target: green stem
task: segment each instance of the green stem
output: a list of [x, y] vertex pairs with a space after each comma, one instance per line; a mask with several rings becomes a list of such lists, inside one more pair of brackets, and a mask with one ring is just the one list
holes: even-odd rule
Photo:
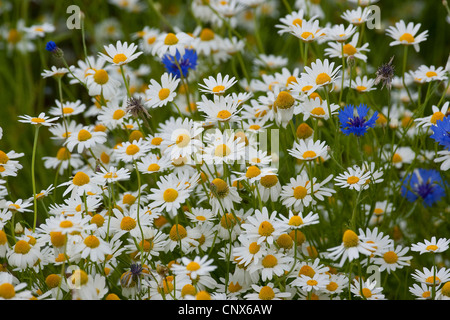
[[38, 125], [37, 125], [35, 130], [35, 134], [33, 146], [32, 161], [31, 173], [32, 177], [33, 198], [34, 200], [34, 217], [33, 228], [33, 232], [35, 232], [36, 225], [37, 221], [37, 208], [36, 189], [35, 168], [36, 151], [37, 149], [38, 135], [40, 126]]

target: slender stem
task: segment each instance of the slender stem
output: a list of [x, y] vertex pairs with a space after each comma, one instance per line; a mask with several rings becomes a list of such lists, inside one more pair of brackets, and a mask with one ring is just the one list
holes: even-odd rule
[[37, 124], [35, 131], [34, 141], [33, 145], [32, 160], [32, 165], [31, 169], [32, 181], [33, 194], [34, 206], [34, 217], [33, 228], [33, 232], [35, 232], [36, 225], [37, 221], [37, 207], [36, 190], [35, 169], [36, 150], [37, 150], [38, 135], [40, 126], [38, 125]]

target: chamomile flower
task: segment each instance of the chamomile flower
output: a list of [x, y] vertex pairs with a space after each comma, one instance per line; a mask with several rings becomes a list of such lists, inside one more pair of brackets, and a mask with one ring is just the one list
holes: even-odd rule
[[328, 293], [331, 294], [338, 294], [342, 293], [344, 289], [348, 288], [348, 277], [344, 275], [340, 274], [330, 274], [329, 277], [329, 282], [323, 290]]
[[84, 126], [75, 132], [72, 132], [70, 136], [66, 140], [64, 144], [71, 153], [76, 147], [77, 152], [81, 153], [84, 151], [88, 150], [96, 145], [104, 144], [107, 140], [105, 132], [99, 131], [95, 131], [93, 126]]
[[133, 142], [125, 142], [116, 148], [116, 153], [117, 159], [121, 160], [126, 163], [131, 163], [138, 160], [144, 156], [149, 152], [151, 148], [147, 140], [139, 139], [139, 141], [134, 140]]
[[75, 250], [81, 253], [81, 258], [87, 258], [93, 262], [101, 262], [105, 260], [105, 256], [112, 254], [112, 251], [109, 242], [107, 242], [101, 238], [92, 234], [87, 234], [82, 236], [82, 241], [75, 244]]
[[300, 139], [298, 143], [294, 142], [293, 148], [288, 150], [289, 154], [295, 158], [300, 160], [307, 161], [313, 160], [319, 157], [325, 157], [327, 153], [327, 148], [326, 141], [322, 141], [318, 140], [317, 141], [309, 140], [306, 143], [304, 139]]
[[197, 256], [192, 260], [186, 257], [181, 258], [181, 264], [173, 264], [172, 271], [177, 275], [189, 276], [193, 280], [200, 281], [201, 276], [209, 276], [211, 272], [217, 268], [214, 264], [213, 266], [214, 260], [209, 258], [207, 255], [201, 257]]
[[27, 284], [19, 281], [16, 277], [14, 277], [11, 273], [2, 271], [0, 274], [0, 285], [1, 291], [0, 296], [0, 300], [31, 300], [33, 296], [30, 290], [27, 289]]
[[[326, 36], [327, 40], [332, 41], [336, 41], [340, 43], [343, 43], [349, 39], [356, 31], [356, 26], [352, 25], [351, 24], [346, 27], [342, 24], [338, 24], [340, 25], [334, 25], [326, 30]], [[354, 41], [351, 42], [355, 43]]]
[[358, 168], [349, 167], [346, 172], [342, 173], [335, 177], [336, 185], [342, 188], [347, 188], [358, 191], [363, 190], [369, 188], [369, 184], [367, 182], [371, 176], [370, 172], [366, 172], [366, 171], [358, 167]]
[[130, 172], [128, 169], [124, 168], [119, 168], [112, 166], [109, 167], [109, 169], [100, 166], [100, 172], [96, 172], [93, 178], [92, 179], [93, 182], [98, 184], [100, 185], [104, 185], [117, 182], [118, 181], [128, 180], [130, 177]]
[[298, 107], [299, 113], [303, 113], [303, 121], [305, 121], [311, 117], [311, 118], [328, 120], [330, 117], [329, 111], [331, 111], [331, 115], [334, 115], [339, 108], [339, 105], [333, 103], [329, 103], [329, 109], [328, 104], [326, 100], [322, 100], [318, 97], [314, 99], [307, 98], [299, 104], [299, 109]]
[[282, 187], [280, 182], [277, 176], [274, 172], [272, 172], [265, 175], [260, 179], [257, 187], [258, 187], [262, 202], [267, 202], [269, 199], [274, 202], [277, 201], [280, 195]]
[[75, 195], [79, 195], [81, 196], [86, 193], [87, 194], [92, 192], [95, 193], [99, 190], [98, 186], [91, 182], [91, 178], [90, 173], [88, 174], [82, 171], [78, 171], [73, 177], [72, 179], [59, 185], [58, 187], [67, 186], [65, 192], [64, 190], [63, 197], [70, 192], [72, 196]]
[[74, 154], [68, 151], [67, 147], [62, 147], [58, 149], [55, 157], [46, 156], [42, 158], [44, 161], [44, 165], [47, 169], [51, 168], [52, 169], [58, 169], [58, 173], [61, 175], [68, 169], [70, 164], [71, 169], [78, 169], [83, 166], [84, 162], [81, 155], [76, 153]]
[[437, 124], [437, 121], [442, 121], [444, 118], [450, 111], [449, 105], [450, 103], [449, 101], [445, 102], [440, 109], [437, 105], [432, 105], [432, 115], [420, 118], [419, 118], [414, 119], [415, 123], [416, 121], [420, 127], [426, 128]]
[[94, 70], [92, 69], [87, 71], [86, 80], [86, 85], [88, 89], [88, 94], [91, 96], [102, 96], [104, 99], [109, 100], [115, 97], [121, 85], [120, 81], [116, 79], [111, 75], [109, 74], [107, 69], [98, 69]]
[[61, 103], [61, 101], [57, 100], [55, 100], [55, 102], [56, 106], [51, 108], [49, 111], [50, 114], [54, 116], [59, 116], [64, 115], [62, 116], [67, 117], [80, 114], [84, 112], [86, 108], [86, 105], [79, 100], [73, 101], [68, 101]]
[[176, 89], [181, 79], [174, 76], [170, 73], [165, 72], [161, 77], [161, 84], [155, 80], [151, 78], [148, 88], [145, 92], [147, 100], [145, 104], [151, 108], [155, 108], [164, 106], [168, 103], [173, 101], [177, 94]]
[[132, 115], [126, 111], [126, 107], [127, 103], [126, 102], [127, 98], [125, 97], [122, 102], [122, 104], [119, 104], [118, 101], [114, 100], [107, 102], [106, 106], [102, 108], [97, 116], [98, 121], [109, 129], [111, 130], [119, 127], [123, 127], [124, 123]]
[[444, 81], [448, 79], [447, 75], [445, 74], [449, 73], [441, 66], [437, 68], [434, 65], [430, 66], [421, 65], [417, 70], [413, 71], [410, 72], [410, 73], [416, 83], [427, 83], [433, 81]]
[[272, 54], [267, 55], [265, 54], [260, 54], [254, 62], [254, 66], [256, 67], [260, 67], [264, 69], [274, 70], [277, 69], [284, 67], [288, 64], [288, 60], [286, 57], [274, 55]]
[[338, 66], [337, 68], [334, 68], [334, 62], [329, 63], [328, 59], [321, 60], [317, 59], [316, 61], [311, 63], [311, 66], [305, 66], [305, 72], [301, 74], [310, 85], [312, 87], [308, 89], [308, 94], [314, 92], [317, 88], [325, 86], [334, 82], [338, 79], [339, 75], [339, 71], [342, 66]]
[[53, 66], [49, 69], [51, 70], [43, 70], [43, 73], [42, 71], [41, 75], [44, 79], [47, 78], [53, 77], [56, 78], [60, 78], [69, 73], [69, 69], [63, 67], [61, 68], [55, 67], [57, 66]]
[[9, 208], [7, 209], [14, 213], [19, 212], [23, 213], [26, 212], [30, 212], [34, 211], [30, 209], [27, 209], [33, 205], [33, 204], [31, 200], [33, 199], [18, 199], [14, 201], [10, 201], [12, 200], [7, 201], [3, 204], [5, 208]]
[[157, 188], [150, 188], [151, 193], [148, 195], [148, 199], [151, 200], [153, 205], [158, 206], [163, 210], [165, 210], [173, 216], [177, 215], [177, 211], [188, 197], [190, 193], [185, 185], [185, 181], [181, 180], [180, 177], [174, 174], [170, 174], [165, 176], [161, 176], [159, 181], [157, 181]]
[[295, 213], [290, 210], [289, 209], [289, 213], [288, 217], [287, 217], [283, 215], [279, 215], [279, 220], [284, 224], [286, 229], [300, 229], [304, 227], [309, 225], [318, 224], [319, 222], [319, 216], [317, 213], [309, 212], [305, 217], [302, 212]]
[[300, 290], [308, 292], [314, 292], [321, 291], [325, 290], [326, 286], [330, 283], [329, 276], [325, 274], [316, 273], [312, 277], [303, 275], [301, 275], [294, 280], [291, 284], [292, 285], [300, 288]]
[[17, 121], [24, 123], [28, 123], [37, 126], [44, 126], [48, 127], [53, 125], [56, 123], [52, 123], [55, 121], [59, 119], [59, 117], [55, 117], [51, 118], [47, 116], [46, 116], [44, 112], [41, 112], [37, 117], [33, 117], [28, 115], [19, 116], [20, 120]]
[[291, 267], [292, 261], [293, 263], [293, 258], [280, 252], [271, 252], [269, 251], [260, 258], [258, 262], [254, 262], [250, 265], [248, 269], [250, 273], [258, 273], [263, 281], [271, 280], [275, 277], [281, 276], [287, 272]]
[[346, 10], [341, 16], [343, 19], [352, 24], [358, 26], [368, 21], [371, 16], [371, 11], [367, 9], [369, 8], [364, 8], [359, 6], [355, 9], [351, 10]]
[[261, 167], [263, 166], [253, 165], [249, 165], [245, 171], [246, 172], [235, 172], [235, 173], [238, 177], [234, 180], [236, 181], [245, 180], [249, 183], [252, 184], [256, 182], [261, 180], [261, 178], [267, 175], [273, 174], [276, 170], [275, 168]]
[[202, 101], [197, 102], [197, 106], [198, 110], [203, 112], [206, 114], [205, 121], [214, 122], [236, 122], [240, 120], [238, 114], [241, 109], [241, 104], [239, 100], [234, 99], [230, 96], [214, 95], [213, 100], [209, 100], [204, 94], [202, 97]]
[[282, 190], [280, 194], [280, 198], [283, 205], [297, 212], [301, 211], [304, 207], [308, 207], [312, 203], [315, 201], [312, 196], [311, 183], [306, 173], [307, 172], [302, 171], [297, 177], [291, 177], [289, 183], [284, 186], [282, 186]]
[[137, 48], [138, 48], [136, 44], [132, 43], [129, 46], [127, 42], [122, 43], [121, 41], [117, 41], [115, 45], [111, 44], [107, 46], [104, 46], [105, 54], [102, 52], [98, 55], [108, 62], [116, 66], [121, 66], [129, 63], [139, 57], [143, 52], [136, 52]]
[[434, 236], [429, 240], [425, 239], [423, 243], [421, 242], [416, 243], [411, 245], [411, 251], [419, 252], [421, 254], [430, 252], [433, 253], [438, 253], [446, 251], [449, 247], [450, 240], [445, 238], [441, 238], [437, 240], [435, 236]]
[[394, 166], [399, 169], [404, 165], [402, 164], [410, 164], [415, 158], [415, 153], [412, 149], [411, 147], [407, 146], [393, 146], [393, 152], [387, 151], [387, 155], [386, 153], [385, 156], [386, 161], [391, 161]]
[[233, 163], [240, 160], [244, 157], [245, 149], [245, 142], [240, 139], [236, 139], [235, 135], [231, 133], [226, 131], [223, 133], [217, 128], [214, 133], [204, 137], [206, 145], [204, 148], [204, 153], [201, 155], [206, 164], [210, 165], [211, 164]]
[[150, 153], [140, 159], [137, 163], [138, 169], [141, 173], [146, 174], [150, 174], [158, 172], [163, 172], [171, 168], [172, 161], [167, 156], [159, 157], [156, 155]]
[[279, 288], [274, 288], [274, 284], [270, 281], [267, 285], [263, 286], [258, 285], [254, 284], [251, 285], [252, 289], [256, 292], [252, 293], [247, 293], [244, 297], [245, 299], [250, 300], [283, 300], [287, 299], [292, 296], [290, 292], [281, 292]]
[[[357, 91], [359, 93], [363, 93], [372, 91], [376, 90], [376, 87], [374, 87], [375, 83], [375, 79], [369, 79], [366, 75], [361, 78], [362, 77], [358, 76], [353, 80], [351, 82], [349, 86], [353, 89]], [[347, 84], [348, 86], [348, 81]]]
[[189, 226], [185, 227], [180, 224], [175, 224], [170, 227], [169, 236], [166, 243], [166, 250], [172, 251], [181, 245], [181, 249], [184, 253], [188, 253], [194, 250], [197, 245], [199, 244], [197, 239], [199, 239], [201, 235], [198, 230], [190, 227]]
[[450, 269], [444, 268], [437, 269], [434, 265], [429, 269], [425, 267], [421, 270], [417, 269], [415, 271], [412, 275], [413, 279], [421, 284], [425, 284], [429, 286], [435, 286], [437, 287], [446, 282], [450, 280]]
[[301, 24], [300, 23], [296, 23], [289, 28], [289, 33], [300, 39], [302, 41], [307, 43], [315, 41], [322, 36], [323, 32], [322, 28], [319, 25], [319, 20], [315, 19], [309, 20], [303, 20]]
[[360, 281], [355, 279], [352, 283], [351, 286], [350, 291], [357, 297], [368, 300], [385, 300], [385, 297], [383, 293], [382, 294], [383, 288], [381, 287], [377, 287], [377, 282], [378, 281], [374, 280], [373, 281], [369, 279], [365, 281]]
[[219, 95], [217, 94], [222, 94], [233, 86], [237, 81], [235, 77], [231, 77], [227, 74], [223, 76], [222, 76], [221, 72], [216, 75], [216, 78], [212, 76], [203, 79], [204, 83], [205, 84], [199, 83], [199, 90], [202, 92], [214, 94]]
[[352, 230], [349, 229], [344, 232], [342, 239], [342, 243], [338, 246], [333, 247], [328, 249], [328, 257], [334, 260], [341, 258], [339, 265], [341, 268], [347, 260], [352, 261], [359, 258], [360, 254], [370, 256], [374, 248], [373, 244], [365, 242]]
[[126, 210], [121, 211], [116, 209], [113, 210], [114, 216], [111, 217], [109, 222], [110, 230], [114, 235], [113, 239], [117, 239], [125, 234], [129, 234], [130, 236], [135, 238], [141, 235], [141, 228], [150, 226], [152, 222], [149, 215], [141, 213], [145, 212], [142, 208], [138, 208], [137, 202]]
[[242, 224], [241, 227], [243, 228], [244, 232], [248, 238], [256, 240], [258, 245], [266, 241], [269, 244], [273, 244], [275, 238], [279, 236], [284, 230], [284, 227], [276, 220], [277, 212], [275, 211], [269, 214], [268, 209], [264, 207], [261, 211], [256, 209], [254, 215], [247, 217], [247, 222]]
[[16, 267], [20, 270], [23, 270], [27, 268], [31, 268], [39, 260], [44, 260], [40, 250], [40, 247], [31, 245], [28, 241], [24, 240], [18, 240], [11, 248], [7, 253], [6, 257], [8, 262], [11, 266]]
[[422, 25], [419, 23], [415, 25], [412, 21], [407, 24], [401, 19], [400, 21], [395, 23], [395, 26], [391, 26], [386, 29], [386, 34], [395, 40], [390, 43], [390, 46], [401, 45], [412, 45], [417, 53], [420, 49], [419, 44], [422, 42], [427, 40], [428, 34], [428, 30], [425, 31], [417, 35], [417, 33]]
[[373, 259], [373, 263], [380, 266], [380, 272], [386, 271], [389, 273], [396, 270], [410, 265], [410, 261], [412, 258], [412, 256], [405, 256], [409, 249], [408, 247], [403, 247], [399, 245], [395, 247], [392, 245], [382, 250], [377, 253]]
[[420, 287], [418, 284], [414, 284], [410, 287], [409, 288], [409, 292], [417, 298], [415, 299], [422, 300], [427, 300], [431, 299], [432, 295], [432, 287], [424, 283], [420, 283]]
[[184, 55], [186, 48], [190, 46], [193, 39], [191, 36], [183, 32], [179, 32], [175, 33], [170, 32], [168, 33], [161, 33], [156, 39], [153, 45], [152, 51], [152, 55], [156, 55], [162, 58], [165, 54], [169, 54], [174, 57], [178, 51], [180, 55]]
[[[282, 23], [280, 24], [276, 24], [275, 27], [280, 30], [276, 32], [280, 35], [291, 31], [292, 28], [297, 25], [302, 26], [304, 20], [306, 20], [304, 10], [301, 9], [297, 11], [293, 11], [285, 16], [278, 20]], [[316, 18], [314, 17], [313, 17], [309, 20], [313, 20]]]

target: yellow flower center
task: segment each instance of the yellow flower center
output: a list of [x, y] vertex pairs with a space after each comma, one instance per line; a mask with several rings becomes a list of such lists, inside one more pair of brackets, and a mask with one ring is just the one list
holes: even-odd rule
[[0, 245], [2, 245], [6, 244], [7, 240], [7, 238], [6, 233], [2, 230], [0, 230]]
[[275, 175], [267, 175], [263, 177], [262, 177], [260, 181], [260, 183], [263, 187], [268, 188], [270, 188], [276, 185], [278, 182], [279, 181], [277, 176]]
[[10, 299], [14, 297], [15, 297], [15, 289], [13, 285], [9, 283], [4, 283], [0, 285], [0, 297], [4, 298], [5, 299]]
[[158, 164], [154, 163], [152, 164], [150, 164], [147, 169], [147, 171], [152, 172], [158, 171], [160, 168], [160, 166]]
[[311, 279], [306, 281], [307, 285], [311, 286], [315, 286], [319, 283], [315, 280]]
[[260, 169], [256, 166], [251, 166], [247, 169], [246, 173], [246, 177], [250, 179], [256, 177], [261, 174], [261, 173]]
[[295, 101], [295, 100], [291, 94], [287, 91], [281, 91], [278, 95], [274, 103], [274, 107], [282, 109], [288, 109], [292, 107], [294, 105]]
[[431, 123], [436, 124], [438, 120], [443, 120], [445, 116], [442, 112], [438, 111], [434, 113], [433, 114], [430, 120]]
[[353, 45], [349, 44], [345, 44], [343, 47], [343, 50], [344, 54], [351, 56], [355, 54], [356, 52], [357, 54], [357, 51], [355, 47]]
[[9, 161], [9, 157], [6, 154], [6, 153], [0, 150], [0, 164], [5, 164]]
[[113, 118], [114, 120], [118, 120], [125, 116], [125, 111], [121, 109], [116, 109], [118, 110], [115, 110], [113, 114]]
[[199, 270], [201, 266], [196, 262], [193, 261], [189, 263], [186, 267], [187, 270], [191, 272]]
[[163, 194], [163, 198], [165, 202], [173, 202], [177, 199], [178, 195], [178, 191], [172, 188], [169, 188], [165, 190]]
[[29, 243], [27, 241], [23, 240], [19, 240], [14, 247], [14, 252], [20, 254], [26, 254], [30, 251], [31, 247]]
[[66, 242], [66, 236], [60, 232], [50, 232], [50, 239], [53, 246], [58, 248], [64, 246]]
[[99, 214], [95, 214], [91, 219], [90, 222], [91, 224], [95, 224], [99, 227], [103, 226], [105, 220], [103, 216]]
[[234, 282], [231, 281], [228, 286], [228, 291], [231, 293], [239, 292], [243, 287], [239, 284], [239, 282], [234, 283]]
[[177, 224], [173, 226], [172, 227], [169, 234], [169, 238], [173, 241], [178, 241], [186, 237], [187, 236], [187, 232], [185, 228], [182, 226], [178, 224]]
[[152, 145], [160, 145], [163, 139], [159, 137], [156, 137], [152, 139], [151, 142]]
[[217, 114], [217, 118], [222, 120], [226, 120], [230, 118], [233, 115], [227, 110], [222, 110]]
[[367, 90], [367, 87], [363, 86], [356, 86], [356, 90], [360, 92]]
[[76, 173], [73, 179], [73, 184], [77, 186], [82, 186], [89, 183], [90, 181], [90, 179], [88, 175], [83, 172], [79, 171], [81, 172]]
[[129, 231], [134, 229], [135, 228], [137, 224], [135, 220], [135, 219], [131, 218], [133, 217], [126, 216], [124, 217], [123, 217], [120, 224], [120, 228], [123, 230]]
[[355, 184], [359, 182], [361, 180], [357, 177], [355, 176], [351, 176], [347, 178], [347, 183], [350, 184]]
[[15, 44], [19, 42], [22, 38], [22, 34], [16, 29], [11, 29], [10, 31], [9, 29], [7, 40], [10, 43]]
[[297, 83], [297, 78], [294, 76], [289, 76], [286, 82], [286, 87], [287, 87], [292, 83]]
[[211, 298], [210, 294], [206, 291], [203, 290], [198, 292], [195, 298], [197, 299], [195, 300], [211, 300]]
[[333, 292], [338, 288], [338, 284], [335, 282], [331, 281], [326, 287], [327, 290]]
[[156, 39], [156, 37], [150, 37], [147, 39], [147, 43], [150, 45], [154, 43]]
[[39, 124], [40, 123], [44, 123], [45, 121], [45, 119], [41, 118], [35, 118], [37, 117], [33, 118], [32, 117], [31, 122]]
[[304, 152], [302, 156], [304, 159], [308, 159], [316, 157], [318, 155], [313, 151], [308, 151]]
[[264, 268], [271, 268], [275, 267], [278, 263], [278, 261], [276, 257], [273, 255], [269, 254], [263, 258], [261, 263]]
[[45, 280], [46, 285], [51, 289], [53, 288], [57, 288], [61, 282], [61, 278], [59, 275], [55, 274], [50, 274]]
[[179, 40], [174, 33], [168, 33], [165, 38], [164, 43], [166, 45], [173, 45], [177, 44]]
[[402, 162], [403, 159], [402, 158], [398, 153], [396, 153], [393, 155], [392, 162], [394, 163], [398, 163]]
[[294, 192], [293, 194], [296, 199], [304, 199], [307, 194], [307, 189], [304, 187], [302, 186], [298, 186], [294, 188]]
[[215, 36], [214, 32], [210, 29], [209, 28], [205, 28], [201, 31], [200, 35], [200, 39], [203, 41], [209, 41], [213, 40]]
[[213, 94], [214, 93], [219, 93], [224, 91], [225, 90], [225, 86], [221, 85], [218, 85], [216, 86], [212, 89]]
[[236, 224], [237, 223], [234, 217], [231, 213], [227, 213], [223, 215], [220, 222], [221, 226], [226, 229], [232, 229]]
[[262, 287], [258, 295], [261, 300], [271, 300], [275, 298], [275, 294], [273, 290], [270, 286], [265, 286], [263, 287]]
[[297, 127], [296, 134], [297, 138], [301, 139], [305, 139], [309, 137], [313, 134], [313, 129], [306, 123], [302, 123]]
[[357, 235], [354, 231], [350, 230], [346, 230], [344, 233], [343, 238], [343, 243], [344, 247], [348, 248], [357, 246], [359, 242], [359, 239]]
[[257, 242], [252, 242], [249, 246], [249, 253], [253, 255], [260, 251], [260, 245], [257, 244]]
[[190, 136], [189, 135], [184, 133], [185, 134], [180, 134], [177, 138], [175, 142], [178, 147], [182, 148], [188, 146], [191, 140]]
[[215, 189], [218, 196], [221, 197], [225, 196], [227, 195], [229, 191], [229, 187], [227, 183], [223, 180], [219, 178], [215, 178], [211, 183]]
[[73, 225], [72, 221], [68, 220], [63, 220], [65, 221], [61, 221], [59, 225], [62, 228], [69, 228], [73, 227]]
[[84, 129], [81, 129], [78, 134], [78, 137], [77, 137], [80, 142], [86, 141], [90, 139], [91, 137], [92, 139], [92, 136], [90, 132]]
[[74, 109], [70, 107], [64, 107], [63, 109], [63, 113], [66, 114], [70, 114], [74, 112]]
[[410, 33], [405, 33], [398, 39], [403, 42], [404, 41], [409, 42], [407, 43], [412, 43], [416, 40], [415, 39]]
[[113, 59], [113, 63], [118, 64], [123, 62], [127, 60], [127, 58], [125, 54], [121, 53], [117, 54], [116, 54]]
[[131, 145], [127, 146], [126, 150], [126, 154], [132, 156], [139, 152], [140, 150], [140, 149], [137, 145], [133, 144], [129, 144]]
[[100, 245], [100, 241], [97, 237], [93, 235], [88, 235], [84, 240], [84, 244], [88, 247], [93, 249], [98, 247]]
[[384, 253], [383, 257], [386, 263], [391, 264], [393, 264], [397, 262], [398, 260], [398, 256], [395, 252], [391, 251], [387, 251], [389, 252]]
[[316, 80], [316, 84], [318, 85], [321, 85], [327, 83], [331, 81], [331, 77], [326, 73], [321, 73], [317, 76]]
[[440, 284], [441, 280], [437, 277], [432, 276], [428, 277], [425, 281], [427, 284], [432, 285], [435, 283], [436, 285]]
[[446, 282], [441, 289], [441, 294], [447, 297], [450, 297], [450, 282]]
[[316, 273], [313, 268], [307, 265], [305, 265], [301, 267], [299, 271], [298, 276], [304, 275], [310, 277], [310, 278], [314, 277], [315, 273]]
[[266, 221], [263, 221], [260, 225], [258, 231], [258, 233], [262, 236], [267, 237], [271, 235], [275, 230], [273, 226], [270, 222]]
[[100, 70], [96, 70], [94, 76], [93, 75], [94, 80], [97, 84], [102, 85], [106, 84], [109, 81], [109, 77], [107, 72], [103, 69], [98, 69]]
[[89, 278], [86, 272], [82, 270], [78, 269], [74, 271], [72, 275], [72, 284], [76, 284], [83, 285], [87, 283], [89, 279]]
[[367, 288], [363, 288], [361, 291], [362, 296], [366, 298], [370, 298], [372, 295], [372, 294], [371, 290]]
[[170, 94], [170, 89], [166, 88], [162, 88], [162, 90], [161, 88], [158, 94], [159, 99], [162, 101], [168, 98]]
[[312, 40], [313, 38], [314, 40], [314, 35], [310, 32], [303, 32], [300, 37], [303, 39], [308, 39], [310, 36]]
[[222, 145], [218, 145], [215, 149], [214, 155], [218, 157], [225, 157], [231, 154], [231, 149], [225, 144], [220, 144]]
[[194, 296], [196, 295], [197, 291], [195, 287], [191, 284], [187, 284], [182, 288], [181, 293], [182, 297], [189, 295]]
[[438, 248], [438, 246], [434, 245], [428, 245], [426, 248], [427, 251], [436, 251]]
[[326, 114], [323, 108], [321, 107], [317, 107], [313, 109], [312, 109], [310, 113], [313, 115], [318, 116], [322, 116]]
[[276, 242], [279, 247], [283, 249], [288, 249], [292, 248], [293, 244], [293, 241], [291, 237], [287, 234], [282, 234], [277, 238]]
[[302, 20], [303, 19], [297, 18], [292, 21], [292, 25], [296, 26], [297, 25], [301, 27], [302, 25]]
[[258, 130], [262, 127], [261, 126], [254, 124], [252, 125], [251, 126], [250, 124], [249, 129], [254, 130]]
[[303, 221], [301, 217], [297, 215], [293, 215], [289, 220], [289, 223], [288, 224], [292, 226], [299, 226], [303, 224]]

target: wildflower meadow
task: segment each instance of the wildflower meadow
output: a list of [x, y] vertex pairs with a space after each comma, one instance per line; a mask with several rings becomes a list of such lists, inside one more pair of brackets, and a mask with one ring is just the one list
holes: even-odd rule
[[[47, 300], [408, 300], [450, 300], [450, 80], [450, 9], [447, 1], [433, 0], [116, 0], [94, 1], [6, 0], [0, 2], [0, 286], [0, 299]], [[177, 312], [189, 313], [188, 307]]]

